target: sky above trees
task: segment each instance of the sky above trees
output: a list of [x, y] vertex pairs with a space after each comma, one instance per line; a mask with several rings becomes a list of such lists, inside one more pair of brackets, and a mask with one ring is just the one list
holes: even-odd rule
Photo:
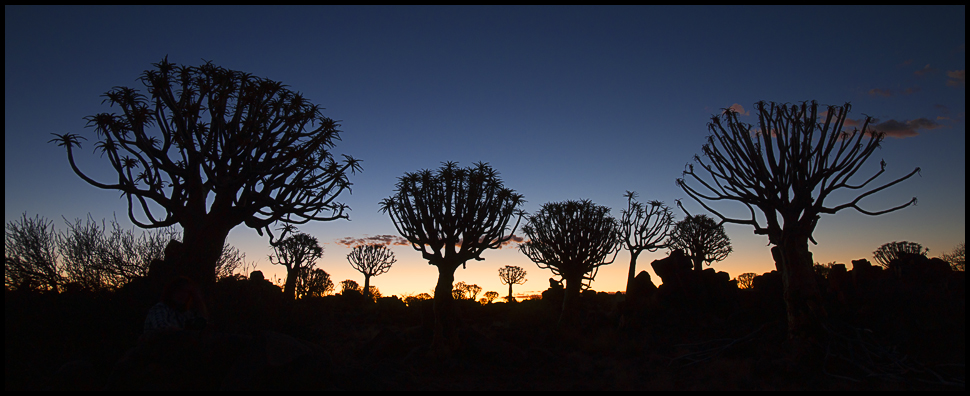
[[[916, 241], [929, 248], [931, 256], [948, 252], [965, 240], [965, 7], [163, 7], [5, 7], [5, 221], [42, 214], [63, 230], [65, 221], [90, 215], [129, 224], [126, 203], [119, 193], [90, 187], [71, 172], [63, 148], [47, 143], [55, 134], [77, 133], [89, 138], [76, 153], [79, 166], [92, 177], [110, 183], [118, 178], [94, 150], [94, 130], [85, 127], [84, 116], [111, 111], [100, 96], [116, 85], [144, 89], [136, 78], [165, 56], [174, 63], [196, 65], [206, 62], [282, 82], [324, 108], [323, 114], [341, 122], [342, 138], [333, 152], [359, 158], [364, 171], [352, 176], [353, 192], [339, 199], [351, 207], [350, 220], [305, 224], [298, 229], [318, 238], [325, 251], [317, 264], [335, 279], [364, 281], [345, 259], [355, 242], [400, 242], [389, 217], [379, 211], [379, 201], [391, 195], [398, 178], [408, 172], [437, 168], [447, 160], [465, 167], [482, 160], [499, 171], [506, 186], [525, 196], [524, 210], [533, 214], [546, 202], [586, 199], [611, 208], [614, 218], [626, 207], [625, 191], [637, 191], [640, 201], [660, 200], [673, 207], [678, 198], [692, 214], [706, 213], [674, 183], [704, 144], [710, 117], [729, 107], [740, 113], [742, 122], [757, 123], [752, 105], [759, 100], [794, 103], [812, 99], [827, 105], [852, 104], [851, 121], [873, 116], [876, 129], [890, 135], [857, 176], [860, 181], [877, 172], [880, 158], [887, 162], [884, 184], [920, 166], [922, 174], [860, 202], [868, 210], [882, 210], [918, 198], [918, 205], [875, 218], [848, 211], [820, 218], [811, 250], [817, 263], [869, 258], [877, 247], [892, 241]], [[526, 268], [529, 282], [515, 287], [516, 292], [545, 290], [550, 276], [517, 251], [514, 242], [457, 271], [454, 279], [503, 293], [497, 270], [507, 264]], [[390, 245], [398, 261], [389, 272], [371, 281], [384, 295], [431, 292], [438, 274], [409, 245]], [[711, 267], [735, 275], [774, 269], [765, 237], [754, 235], [750, 227], [727, 224], [735, 252]], [[240, 225], [228, 237], [271, 278], [286, 271], [269, 263], [268, 239]], [[624, 251], [598, 274], [592, 288], [604, 291], [624, 290], [629, 254]], [[664, 250], [640, 255], [637, 268], [650, 271], [649, 262], [666, 255]], [[745, 208], [727, 204], [716, 207], [728, 214]], [[848, 199], [849, 195], [830, 197], [831, 203]], [[686, 215], [675, 207], [677, 221]]]

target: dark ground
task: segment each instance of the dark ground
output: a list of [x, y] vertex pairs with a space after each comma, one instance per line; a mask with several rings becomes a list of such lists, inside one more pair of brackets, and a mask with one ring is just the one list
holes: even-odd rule
[[664, 289], [635, 308], [619, 303], [623, 296], [588, 292], [583, 296], [581, 323], [573, 330], [556, 330], [559, 306], [554, 293], [541, 300], [483, 305], [461, 300], [461, 350], [449, 359], [435, 359], [429, 355], [433, 322], [431, 301], [421, 301], [408, 306], [396, 298], [382, 298], [376, 303], [349, 296], [311, 298], [287, 304], [244, 280], [225, 281], [218, 286], [212, 329], [200, 332], [182, 332], [139, 342], [144, 315], [153, 302], [131, 290], [99, 294], [79, 291], [53, 294], [5, 292], [5, 390], [104, 389], [220, 389], [447, 390], [546, 390], [715, 389], [738, 390], [962, 390], [965, 386], [965, 296], [961, 274], [952, 284], [916, 285], [890, 281], [833, 292], [828, 288], [826, 340], [814, 346], [809, 358], [795, 365], [787, 339], [784, 306], [769, 282], [763, 280], [759, 289], [734, 290], [727, 301], [664, 297]]

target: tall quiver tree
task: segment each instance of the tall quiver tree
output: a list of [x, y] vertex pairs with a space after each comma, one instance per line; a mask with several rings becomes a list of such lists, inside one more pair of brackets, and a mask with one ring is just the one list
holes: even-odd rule
[[[487, 249], [495, 249], [510, 240], [523, 214], [520, 208], [524, 201], [523, 196], [504, 186], [496, 171], [486, 163], [478, 163], [468, 168], [459, 168], [455, 162], [447, 162], [435, 172], [426, 170], [406, 174], [400, 178], [394, 195], [381, 201], [381, 210], [389, 214], [399, 234], [408, 240], [415, 250], [422, 252], [423, 258], [438, 268], [438, 280], [435, 288], [434, 303], [435, 328], [432, 349], [440, 355], [450, 355], [459, 345], [454, 300], [452, 294], [455, 270], [471, 259], [482, 260], [481, 254]], [[507, 226], [514, 215], [518, 219], [512, 227]]]
[[[562, 310], [559, 321], [560, 326], [571, 326], [577, 315], [579, 295], [584, 282], [593, 280], [600, 266], [612, 263], [619, 248], [618, 227], [617, 222], [609, 215], [610, 209], [606, 207], [597, 205], [588, 200], [546, 203], [537, 213], [528, 217], [527, 224], [522, 228], [528, 240], [520, 245], [520, 250], [540, 268], [548, 269], [565, 280], [566, 284]], [[613, 257], [605, 261], [611, 253]]]
[[[724, 222], [752, 225], [756, 235], [767, 235], [776, 266], [783, 278], [784, 296], [787, 308], [789, 337], [801, 345], [820, 334], [820, 322], [825, 316], [819, 289], [814, 277], [812, 256], [808, 249], [808, 242], [816, 243], [812, 235], [821, 214], [834, 214], [842, 209], [851, 208], [867, 215], [878, 215], [901, 209], [915, 203], [915, 198], [904, 204], [880, 211], [866, 211], [857, 205], [864, 198], [909, 178], [918, 172], [919, 168], [900, 178], [878, 187], [867, 186], [885, 171], [885, 161], [877, 173], [856, 185], [849, 181], [869, 158], [884, 138], [885, 134], [869, 130], [870, 117], [866, 117], [861, 129], [845, 132], [843, 128], [850, 106], [830, 106], [820, 115], [815, 101], [798, 105], [786, 105], [762, 102], [756, 103], [760, 127], [754, 131], [751, 124], [742, 123], [737, 112], [728, 109], [712, 118], [709, 129], [712, 133], [703, 149], [707, 164], [697, 155], [695, 161], [713, 181], [706, 181], [696, 174], [693, 165], [689, 165], [683, 175], [703, 187], [693, 187], [683, 178], [677, 182], [687, 194]], [[744, 205], [750, 214], [747, 218], [726, 217], [709, 206], [706, 202], [722, 200], [737, 201]], [[847, 203], [825, 206], [824, 201], [838, 189], [865, 190]], [[755, 215], [756, 208], [764, 217], [764, 224]]]
[[632, 292], [631, 288], [634, 284], [633, 280], [636, 275], [636, 262], [639, 255], [645, 250], [652, 252], [665, 247], [669, 231], [674, 222], [672, 210], [660, 201], [650, 201], [648, 207], [636, 200], [636, 192], [627, 191], [624, 196], [628, 199], [628, 207], [622, 211], [619, 226], [620, 238], [624, 246], [631, 254], [626, 290], [627, 297]]
[[710, 266], [711, 262], [724, 260], [733, 250], [729, 239], [722, 224], [705, 215], [687, 216], [684, 220], [677, 222], [671, 233], [668, 245], [671, 249], [681, 249], [692, 260], [694, 271], [701, 271], [703, 262]]
[[516, 266], [511, 266], [507, 265], [498, 270], [499, 275], [502, 285], [507, 284], [509, 287], [508, 301], [511, 301], [513, 297], [513, 293], [512, 284], [524, 284], [527, 280], [525, 277], [527, 273], [523, 268]]
[[396, 259], [392, 251], [382, 244], [356, 245], [347, 256], [347, 260], [353, 268], [365, 276], [365, 280], [363, 292], [366, 297], [370, 294], [370, 286], [369, 281], [372, 276], [377, 276], [386, 273], [396, 261]]
[[[140, 80], [147, 89], [147, 96], [132, 88], [116, 87], [104, 94], [105, 102], [120, 109], [122, 113], [103, 113], [87, 117], [88, 127], [94, 127], [98, 140], [95, 147], [117, 173], [117, 183], [101, 183], [84, 174], [75, 163], [73, 148], [80, 147], [81, 136], [68, 133], [51, 140], [66, 148], [70, 165], [78, 176], [95, 187], [121, 191], [128, 201], [128, 215], [133, 223], [144, 228], [159, 228], [178, 224], [182, 226], [184, 248], [179, 256], [168, 260], [176, 263], [176, 273], [194, 278], [208, 290], [215, 282], [215, 266], [230, 230], [240, 224], [269, 234], [271, 244], [275, 242], [270, 226], [277, 222], [292, 224], [348, 218], [346, 206], [334, 200], [351, 187], [347, 175], [360, 169], [358, 161], [348, 156], [338, 163], [330, 152], [339, 138], [339, 123], [321, 114], [321, 108], [278, 82], [206, 63], [200, 66], [178, 66], [164, 59], [142, 74]], [[144, 217], [134, 215], [136, 211], [143, 212]]]
[[289, 300], [295, 300], [296, 296], [297, 281], [303, 272], [312, 271], [315, 265], [316, 260], [322, 257], [323, 249], [319, 244], [317, 238], [304, 233], [297, 233], [282, 240], [278, 243], [272, 246], [275, 256], [271, 255], [269, 259], [272, 264], [285, 266], [287, 273], [286, 279], [284, 285], [284, 296]]

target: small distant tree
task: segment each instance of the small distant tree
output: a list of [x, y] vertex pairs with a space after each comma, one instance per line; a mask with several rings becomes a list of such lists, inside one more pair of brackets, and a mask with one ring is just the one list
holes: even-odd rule
[[683, 220], [677, 223], [671, 233], [668, 245], [671, 249], [681, 249], [692, 260], [694, 271], [702, 271], [702, 262], [710, 266], [712, 262], [724, 260], [732, 251], [730, 240], [726, 234], [723, 225], [704, 215], [688, 216]]
[[393, 252], [385, 246], [380, 244], [365, 245], [355, 246], [347, 256], [347, 260], [353, 268], [365, 276], [364, 290], [369, 292], [370, 284], [370, 277], [377, 276], [386, 273], [396, 261]]
[[355, 281], [348, 279], [341, 282], [341, 294], [345, 295], [349, 292], [360, 292], [360, 288], [359, 284]]
[[749, 289], [753, 287], [753, 279], [758, 275], [755, 273], [742, 273], [736, 278], [739, 289]]
[[328, 273], [321, 269], [313, 268], [314, 269], [302, 268], [300, 270], [298, 279], [296, 285], [297, 298], [312, 297], [321, 297], [329, 295], [334, 291], [334, 285]]
[[884, 244], [877, 249], [873, 253], [874, 258], [877, 263], [888, 269], [891, 261], [899, 258], [902, 254], [907, 253], [915, 254], [923, 256], [927, 254], [929, 249], [925, 248], [920, 244], [915, 242], [902, 241], [902, 242], [895, 241]]
[[429, 300], [433, 297], [428, 293], [420, 293], [416, 295], [409, 295], [404, 297], [404, 301], [406, 305], [410, 306], [414, 303], [418, 301]]
[[272, 264], [285, 266], [287, 274], [284, 286], [284, 296], [290, 300], [295, 300], [296, 296], [296, 288], [297, 280], [301, 271], [312, 269], [315, 265], [316, 260], [322, 257], [323, 249], [319, 244], [317, 238], [304, 233], [297, 233], [282, 240], [277, 244], [272, 246], [275, 256], [270, 254], [269, 259]]
[[378, 288], [375, 286], [369, 286], [365, 295], [365, 298], [369, 299], [370, 301], [375, 302], [380, 298], [382, 297], [382, 295]]
[[473, 301], [477, 299], [477, 295], [481, 292], [482, 288], [479, 286], [475, 284], [469, 284], [471, 285], [466, 285], [465, 289], [465, 293], [468, 297], [468, 299], [473, 300]]
[[636, 262], [638, 257], [644, 250], [654, 252], [661, 248], [666, 247], [666, 241], [671, 227], [674, 223], [674, 217], [671, 209], [660, 201], [650, 201], [648, 207], [642, 203], [636, 201], [636, 192], [627, 191], [624, 196], [628, 199], [628, 208], [622, 211], [619, 223], [620, 237], [625, 248], [630, 252], [631, 256], [626, 287], [626, 295], [630, 295], [636, 271]]
[[833, 267], [837, 263], [833, 261], [829, 263], [824, 264], [816, 262], [813, 267], [816, 274], [823, 278], [827, 278]]
[[28, 218], [25, 212], [19, 220], [9, 221], [5, 224], [5, 289], [42, 290], [57, 291], [63, 280], [62, 271], [58, 264], [57, 235], [52, 221], [39, 216]]
[[488, 291], [484, 293], [483, 298], [486, 304], [491, 304], [492, 302], [493, 301], [499, 297], [499, 293], [494, 291]]
[[[394, 195], [381, 201], [381, 210], [389, 214], [398, 232], [432, 265], [438, 267], [438, 280], [434, 291], [435, 323], [432, 350], [440, 356], [448, 356], [458, 349], [457, 319], [452, 294], [455, 270], [471, 259], [481, 260], [484, 250], [497, 248], [511, 239], [522, 215], [520, 207], [524, 202], [523, 196], [504, 186], [496, 171], [486, 163], [478, 163], [472, 168], [459, 168], [455, 162], [447, 162], [436, 172], [429, 170], [405, 174], [398, 182]], [[514, 226], [508, 227], [513, 215], [518, 218]]]
[[511, 266], [507, 265], [498, 270], [501, 283], [509, 286], [509, 291], [508, 296], [513, 297], [512, 284], [524, 284], [527, 280], [525, 277], [527, 273], [523, 268], [516, 266]]
[[[612, 263], [619, 246], [617, 223], [609, 214], [610, 208], [597, 205], [588, 200], [545, 203], [536, 214], [528, 217], [528, 221], [523, 230], [528, 240], [520, 245], [520, 250], [541, 268], [551, 270], [553, 274], [562, 277], [566, 282], [562, 311], [558, 325], [571, 325], [577, 313], [577, 301], [584, 282], [593, 280], [600, 266]], [[614, 256], [607, 261], [610, 254]]]
[[965, 243], [960, 243], [954, 250], [949, 253], [944, 253], [942, 259], [950, 263], [951, 267], [954, 271], [965, 271]]

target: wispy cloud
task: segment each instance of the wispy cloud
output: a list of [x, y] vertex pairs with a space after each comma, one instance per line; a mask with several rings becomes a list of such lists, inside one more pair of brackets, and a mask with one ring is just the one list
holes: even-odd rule
[[918, 130], [930, 130], [943, 127], [943, 125], [929, 119], [921, 117], [916, 119], [903, 121], [891, 120], [880, 122], [871, 127], [872, 130], [884, 133], [888, 136], [899, 138], [911, 137], [919, 134]]
[[917, 86], [913, 86], [904, 89], [898, 93], [888, 89], [873, 88], [866, 93], [871, 96], [876, 96], [889, 97], [899, 95], [909, 95], [920, 91], [920, 88]]
[[409, 246], [410, 244], [406, 239], [400, 236], [392, 235], [374, 235], [376, 236], [354, 237], [345, 237], [335, 241], [336, 244], [351, 248], [359, 245], [374, 244], [379, 244], [397, 246]]
[[936, 72], [936, 69], [931, 67], [928, 63], [922, 69], [915, 71], [914, 72], [915, 75], [920, 76]]
[[947, 77], [949, 78], [946, 84], [948, 86], [965, 87], [965, 69], [961, 70], [947, 71]]

